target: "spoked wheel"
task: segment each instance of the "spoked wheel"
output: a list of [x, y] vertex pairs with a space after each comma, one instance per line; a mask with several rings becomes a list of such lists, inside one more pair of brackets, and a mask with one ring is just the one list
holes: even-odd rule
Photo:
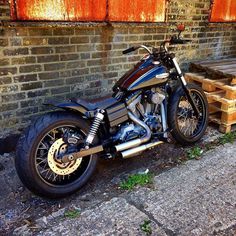
[[[29, 128], [25, 135], [21, 137], [17, 147], [17, 153], [15, 163], [18, 174], [23, 183], [32, 191], [39, 195], [54, 198], [64, 197], [74, 192], [84, 185], [92, 174], [96, 166], [97, 160], [97, 156], [93, 155], [65, 163], [60, 162], [63, 154], [79, 151], [83, 146], [86, 135], [89, 129], [89, 125], [83, 120], [77, 116], [69, 113], [61, 112], [46, 114], [46, 115], [40, 118], [32, 125]], [[65, 141], [68, 136], [73, 138], [73, 144], [69, 144]]]
[[79, 147], [69, 147], [69, 145], [63, 141], [63, 137], [68, 133], [77, 137], [78, 141], [82, 144], [85, 136], [81, 131], [81, 135], [75, 126], [68, 126], [64, 125], [64, 126], [55, 127], [55, 128], [46, 133], [36, 149], [36, 168], [38, 173], [42, 179], [44, 181], [49, 184], [55, 184], [60, 185], [67, 184], [72, 182], [80, 176], [87, 167], [88, 163], [84, 157], [84, 159], [80, 158], [74, 161], [65, 163], [61, 162], [59, 157], [69, 151], [79, 151]]
[[198, 116], [195, 113], [182, 88], [178, 89], [173, 97], [170, 102], [169, 110], [168, 115], [169, 127], [171, 128], [173, 137], [181, 144], [186, 145], [194, 143], [198, 141], [204, 134], [207, 127], [208, 121], [208, 104], [204, 93], [201, 88], [195, 85], [190, 84], [189, 87], [192, 96], [199, 111], [200, 112]]

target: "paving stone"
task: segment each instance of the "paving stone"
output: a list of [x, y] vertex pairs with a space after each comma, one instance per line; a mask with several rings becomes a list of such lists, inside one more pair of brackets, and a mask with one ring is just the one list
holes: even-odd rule
[[[55, 226], [45, 231], [39, 233], [38, 235], [48, 235], [46, 236], [55, 235], [108, 235], [145, 235], [145, 233], [140, 229], [140, 225], [144, 223], [144, 221], [149, 219], [147, 215], [128, 203], [125, 199], [118, 197], [119, 198], [114, 198], [107, 202], [105, 202], [98, 206], [93, 209], [85, 211], [79, 217], [75, 219], [68, 219], [60, 222]], [[164, 231], [159, 228], [155, 222], [151, 222], [151, 229], [155, 235], [164, 236], [166, 235]]]
[[142, 189], [128, 195], [128, 199], [141, 207], [157, 221], [162, 227], [171, 231], [173, 235], [184, 235], [188, 236], [205, 235], [211, 235], [221, 230], [225, 230], [230, 226], [236, 224], [236, 162], [235, 154], [236, 150], [236, 142], [232, 145], [228, 144], [224, 146], [221, 146], [212, 151], [207, 153], [201, 161], [190, 161], [186, 164], [170, 170], [155, 177], [155, 190]]

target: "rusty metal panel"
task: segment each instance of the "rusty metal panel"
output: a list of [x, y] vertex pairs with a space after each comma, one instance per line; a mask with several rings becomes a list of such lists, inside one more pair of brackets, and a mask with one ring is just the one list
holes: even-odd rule
[[99, 4], [97, 0], [11, 0], [11, 9], [12, 19], [17, 20], [21, 20], [60, 21], [104, 21], [106, 17], [106, 0], [99, 0]]
[[114, 0], [108, 0], [108, 13], [109, 17], [108, 17], [110, 21], [127, 22], [161, 22], [165, 21], [165, 0], [118, 0], [120, 1]]
[[214, 0], [212, 4], [211, 14], [210, 19], [211, 22], [236, 22], [236, 0]]

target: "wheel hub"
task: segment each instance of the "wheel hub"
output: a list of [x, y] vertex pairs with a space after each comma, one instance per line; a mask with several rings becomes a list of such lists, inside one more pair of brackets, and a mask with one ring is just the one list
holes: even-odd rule
[[63, 154], [66, 153], [67, 149], [67, 145], [63, 140], [61, 137], [60, 139], [56, 140], [51, 146], [48, 152], [47, 161], [48, 159], [48, 164], [51, 170], [55, 173], [59, 175], [68, 175], [72, 173], [80, 166], [82, 159], [82, 158], [77, 159], [73, 161], [66, 163], [59, 162], [61, 161], [57, 159], [58, 156]]

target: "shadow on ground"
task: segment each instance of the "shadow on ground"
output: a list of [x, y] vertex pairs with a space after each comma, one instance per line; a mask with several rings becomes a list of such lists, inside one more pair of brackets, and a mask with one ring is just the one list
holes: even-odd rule
[[[141, 155], [125, 160], [100, 160], [96, 171], [87, 185], [75, 194], [65, 199], [55, 201], [51, 200], [43, 199], [34, 195], [26, 189], [21, 183], [16, 174], [14, 166], [14, 153], [6, 154], [0, 156], [0, 225], [0, 235], [7, 234], [11, 234], [15, 228], [25, 224], [30, 224], [34, 225], [34, 221], [40, 217], [49, 215], [53, 212], [55, 212], [62, 208], [67, 207], [72, 205], [80, 208], [83, 210], [98, 204], [122, 193], [118, 186], [121, 181], [130, 174], [143, 170], [149, 169], [150, 172], [156, 175], [173, 167], [179, 164], [179, 158], [186, 156], [186, 149], [176, 144], [163, 144], [150, 151], [147, 151]], [[215, 129], [209, 128], [205, 137], [199, 144], [200, 145], [210, 142], [219, 136], [219, 134]]]

